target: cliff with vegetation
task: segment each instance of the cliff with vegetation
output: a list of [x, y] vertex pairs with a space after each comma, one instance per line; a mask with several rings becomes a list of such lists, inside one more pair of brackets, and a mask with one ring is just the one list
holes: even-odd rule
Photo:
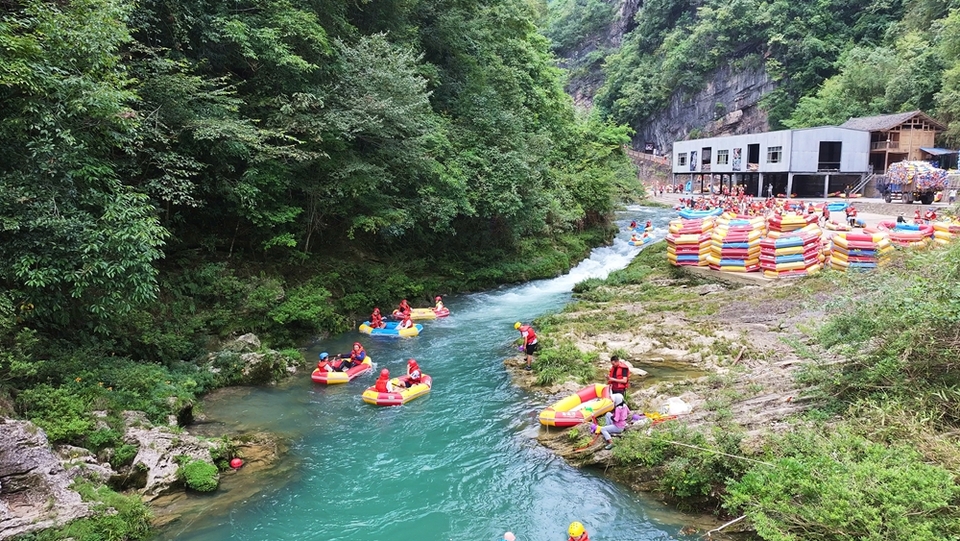
[[[543, 24], [556, 52], [571, 68], [568, 87], [582, 104], [592, 104], [602, 116], [635, 128], [634, 147], [650, 141], [665, 144], [692, 137], [753, 132], [771, 129], [840, 124], [849, 118], [922, 109], [949, 126], [941, 145], [960, 145], [960, 54], [960, 6], [955, 2], [877, 2], [853, 5], [837, 0], [817, 3], [751, 0], [690, 2], [659, 0], [640, 3], [629, 0], [551, 0]], [[728, 114], [748, 119], [734, 125], [723, 120]], [[731, 92], [717, 91], [728, 86]]]

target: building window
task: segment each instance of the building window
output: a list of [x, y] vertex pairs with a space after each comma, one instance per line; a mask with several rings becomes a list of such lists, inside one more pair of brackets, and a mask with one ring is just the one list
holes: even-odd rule
[[716, 158], [717, 159], [716, 163], [719, 165], [727, 165], [729, 162], [729, 150], [718, 150]]
[[767, 163], [780, 163], [782, 160], [782, 146], [776, 146], [774, 147], [768, 147], [767, 156]]
[[685, 166], [687, 163], [687, 153], [679, 153], [678, 156], [678, 161], [677, 165], [680, 166]]

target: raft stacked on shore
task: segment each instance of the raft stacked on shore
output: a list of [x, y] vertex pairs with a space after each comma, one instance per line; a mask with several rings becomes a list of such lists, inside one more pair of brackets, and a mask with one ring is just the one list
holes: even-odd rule
[[793, 212], [789, 212], [781, 214], [776, 214], [768, 220], [768, 228], [767, 237], [775, 239], [786, 233], [801, 230], [809, 225], [818, 223], [819, 216], [815, 214], [804, 215]]
[[885, 264], [894, 249], [886, 232], [862, 233], [838, 232], [831, 239], [832, 248], [830, 258], [830, 267], [836, 270], [845, 271], [849, 269], [871, 269]]
[[821, 270], [824, 259], [821, 242], [822, 232], [816, 224], [811, 224], [796, 231], [784, 233], [777, 237], [770, 235], [761, 240], [760, 264], [765, 276], [772, 278], [794, 276], [804, 276], [817, 273]]
[[715, 218], [711, 216], [706, 218], [688, 219], [676, 219], [671, 221], [669, 227], [669, 233], [666, 238], [667, 242], [667, 259], [673, 266], [708, 266], [706, 256], [710, 253], [711, 232], [715, 224]]
[[732, 272], [755, 272], [760, 270], [760, 241], [765, 232], [766, 222], [763, 217], [738, 216], [731, 213], [725, 213], [719, 217], [711, 235], [711, 249], [706, 258], [711, 269]]
[[887, 221], [878, 223], [878, 227], [880, 231], [885, 231], [889, 236], [890, 242], [896, 246], [907, 248], [924, 248], [928, 246], [935, 235], [935, 230], [933, 226], [926, 224], [914, 224], [898, 223]]
[[939, 221], [933, 223], [934, 233], [934, 242], [941, 245], [946, 245], [953, 241], [960, 233], [960, 222], [954, 221]]

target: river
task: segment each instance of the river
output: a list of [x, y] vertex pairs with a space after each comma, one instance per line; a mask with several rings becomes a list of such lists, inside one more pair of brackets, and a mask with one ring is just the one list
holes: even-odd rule
[[[575, 283], [625, 267], [639, 250], [628, 245], [628, 221], [652, 219], [657, 240], [665, 236], [672, 210], [632, 207], [620, 217], [621, 232], [611, 246], [600, 247], [565, 276], [444, 299], [452, 316], [425, 323], [421, 336], [409, 339], [375, 339], [353, 332], [313, 344], [305, 355], [314, 360], [320, 351], [347, 352], [355, 339], [363, 342], [377, 369], [347, 385], [316, 386], [305, 373], [280, 386], [251, 389], [241, 399], [213, 401], [203, 405], [206, 416], [232, 430], [268, 430], [286, 436], [292, 443], [284, 475], [266, 476], [259, 492], [224, 509], [208, 496], [209, 507], [168, 526], [159, 538], [195, 541], [233, 540], [442, 541], [497, 541], [505, 530], [512, 530], [520, 541], [558, 541], [566, 538], [567, 524], [581, 520], [594, 541], [684, 540], [693, 538], [679, 533], [687, 518], [592, 471], [576, 469], [537, 444], [537, 413], [555, 398], [527, 392], [512, 385], [502, 363], [507, 356], [516, 355], [514, 321], [526, 321], [563, 308]], [[364, 404], [359, 396], [383, 366], [402, 374], [408, 357], [414, 357], [435, 382], [432, 392], [401, 407], [383, 408]]]

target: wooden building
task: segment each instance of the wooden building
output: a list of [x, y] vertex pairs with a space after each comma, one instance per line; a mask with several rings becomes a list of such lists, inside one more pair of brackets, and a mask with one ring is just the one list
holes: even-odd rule
[[931, 159], [931, 153], [926, 150], [935, 148], [935, 139], [938, 134], [944, 131], [947, 127], [918, 110], [910, 112], [849, 119], [840, 127], [870, 132], [870, 165], [875, 173], [885, 173], [890, 164], [906, 160], [918, 160], [927, 161]]

